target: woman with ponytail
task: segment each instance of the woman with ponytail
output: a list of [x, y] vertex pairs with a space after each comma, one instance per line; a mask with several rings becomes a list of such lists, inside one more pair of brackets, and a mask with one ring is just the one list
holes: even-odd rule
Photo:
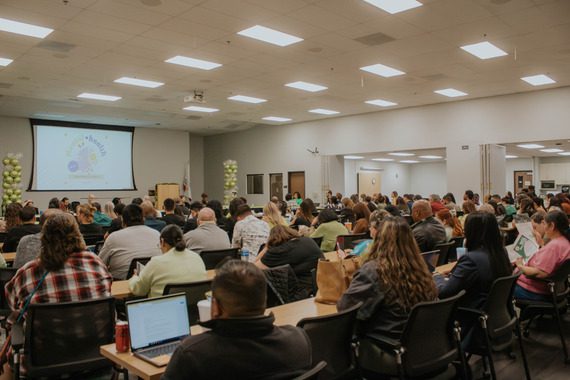
[[201, 258], [198, 254], [187, 249], [183, 237], [183, 231], [176, 225], [168, 225], [161, 230], [160, 241], [160, 248], [163, 254], [152, 258], [144, 267], [140, 273], [135, 272], [135, 274], [129, 281], [129, 289], [134, 295], [139, 296], [157, 297], [162, 295], [166, 284], [175, 283], [187, 283], [206, 279], [206, 271], [205, 266]]
[[522, 259], [517, 259], [516, 264], [521, 274], [517, 282], [514, 293], [516, 299], [544, 300], [550, 298], [550, 293], [545, 282], [539, 280], [550, 276], [565, 261], [570, 259], [570, 234], [568, 218], [564, 212], [558, 210], [554, 210], [547, 213], [544, 219], [546, 223], [545, 232], [545, 236], [549, 241], [546, 245], [536, 252], [531, 258], [525, 266]]

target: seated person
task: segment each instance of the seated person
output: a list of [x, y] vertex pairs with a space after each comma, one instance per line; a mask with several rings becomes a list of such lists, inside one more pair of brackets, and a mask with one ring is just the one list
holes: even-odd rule
[[205, 266], [200, 256], [186, 248], [183, 237], [182, 230], [177, 225], [168, 225], [162, 231], [160, 235], [160, 248], [163, 254], [160, 256], [154, 256], [144, 267], [140, 273], [135, 273], [129, 281], [129, 289], [136, 296], [140, 296], [157, 297], [162, 295], [165, 285], [170, 284], [194, 282], [206, 279], [206, 271]]
[[[41, 232], [25, 236], [21, 239], [17, 247], [13, 267], [15, 268], [19, 268], [26, 264], [26, 263], [35, 259], [40, 256], [41, 240]], [[56, 209], [46, 209], [40, 217], [39, 226], [41, 230], [47, 218], [60, 213], [63, 211]]]
[[4, 252], [15, 252], [17, 248], [19, 242], [21, 238], [27, 235], [35, 234], [40, 232], [41, 227], [35, 224], [36, 222], [36, 213], [35, 208], [28, 206], [23, 208], [19, 212], [19, 217], [22, 223], [21, 225], [13, 227], [7, 232], [2, 250]]
[[435, 250], [436, 245], [445, 243], [446, 239], [446, 234], [444, 226], [433, 217], [432, 209], [429, 202], [424, 200], [417, 200], [412, 207], [412, 218], [415, 223], [411, 227], [415, 238], [421, 252], [427, 252]]
[[227, 224], [228, 220], [224, 215], [223, 207], [220, 201], [216, 200], [210, 200], [212, 201], [208, 201], [206, 205], [203, 206], [208, 207], [214, 210], [216, 218], [216, 222], [219, 227], [227, 231]]
[[460, 221], [456, 217], [452, 215], [449, 209], [446, 208], [441, 210], [436, 213], [436, 217], [444, 227], [446, 235], [446, 241], [449, 242], [452, 238], [461, 237], [464, 235], [463, 227]]
[[79, 224], [79, 228], [82, 235], [103, 235], [103, 231], [102, 226], [94, 223], [94, 215], [96, 208], [89, 204], [82, 204], [77, 207], [76, 213]]
[[369, 229], [369, 220], [371, 213], [369, 209], [366, 204], [362, 203], [358, 203], [358, 204], [354, 206], [353, 210], [354, 212], [354, 216], [356, 221], [352, 229], [352, 233], [355, 234], [367, 233]]
[[236, 215], [237, 222], [235, 225], [232, 240], [232, 247], [246, 248], [249, 252], [249, 262], [255, 262], [257, 256], [261, 245], [266, 243], [270, 229], [268, 224], [254, 216], [250, 208], [247, 204], [242, 204], [237, 208]]
[[229, 213], [230, 215], [226, 223], [226, 231], [231, 242], [233, 236], [233, 232], [235, 225], [237, 222], [236, 216], [236, 212], [239, 206], [246, 203], [242, 198], [237, 198], [232, 199], [229, 204]]
[[112, 233], [121, 229], [123, 224], [122, 219], [122, 213], [125, 207], [126, 207], [125, 204], [121, 203], [117, 203], [114, 207], [113, 209], [114, 213], [118, 216], [116, 218], [112, 220], [110, 227], [107, 231], [105, 238], [106, 238]]
[[271, 230], [265, 247], [257, 258], [256, 265], [263, 269], [290, 264], [299, 282], [299, 285], [306, 289], [308, 293], [312, 292], [312, 276], [311, 271], [317, 268], [318, 259], [323, 257], [321, 250], [314, 240], [310, 238], [300, 236], [299, 233], [290, 227], [278, 225]]
[[545, 235], [546, 224], [545, 220], [546, 212], [536, 212], [531, 218], [531, 223], [534, 237], [540, 248], [547, 244], [549, 240]]
[[[266, 280], [262, 271], [250, 263], [234, 260], [230, 260], [217, 269], [217, 274], [212, 283], [212, 293], [211, 320], [201, 324], [211, 330], [198, 335], [187, 337], [175, 351], [161, 380], [182, 380], [247, 379], [294, 378], [309, 369], [312, 364], [311, 346], [307, 335], [301, 328], [290, 326], [275, 326], [273, 314], [265, 315], [266, 295]], [[254, 355], [256, 360], [245, 360], [247, 355]]]
[[312, 214], [315, 209], [314, 203], [311, 199], [307, 198], [301, 202], [299, 206], [296, 211], [292, 221], [291, 222], [291, 226], [305, 226], [310, 227], [313, 219], [314, 218]]
[[[373, 341], [365, 338], [386, 338], [398, 340], [407, 321], [411, 308], [419, 302], [433, 301], [438, 297], [432, 275], [422, 257], [406, 220], [399, 217], [387, 217], [384, 222], [372, 248], [371, 257], [355, 274], [349, 287], [337, 304], [338, 311], [343, 311], [363, 301], [357, 315], [357, 338], [360, 342], [359, 363], [362, 368], [368, 371], [397, 374], [396, 363], [393, 355], [374, 345]], [[373, 350], [377, 355], [370, 355]]]
[[356, 220], [355, 218], [354, 211], [353, 209], [355, 205], [351, 199], [346, 197], [342, 198], [341, 202], [343, 205], [343, 207], [340, 213], [341, 221], [341, 222], [345, 223], [349, 222], [354, 224]]
[[200, 202], [196, 201], [196, 202], [191, 203], [189, 210], [190, 210], [190, 214], [184, 225], [183, 232], [186, 233], [197, 228], [198, 224], [197, 223], [197, 216], [199, 211], [204, 207], [206, 207]]
[[282, 216], [278, 206], [274, 202], [269, 202], [264, 206], [263, 211], [263, 220], [268, 224], [270, 229], [271, 229], [277, 225], [282, 225], [287, 226], [288, 224]]
[[359, 256], [362, 256], [362, 263], [368, 260], [370, 256], [370, 250], [371, 244], [378, 234], [381, 229], [382, 223], [388, 217], [392, 215], [383, 209], [378, 209], [370, 215], [369, 224], [369, 232], [372, 239], [366, 239], [358, 243], [354, 248], [351, 254]]
[[158, 256], [162, 253], [159, 248], [160, 236], [159, 232], [149, 227], [145, 226], [141, 207], [132, 203], [124, 208], [122, 217], [124, 226], [122, 230], [114, 232], [113, 234], [109, 235], [99, 253], [99, 257], [108, 267], [114, 279], [121, 280], [126, 279], [127, 273], [131, 262], [134, 258]]
[[562, 211], [554, 210], [547, 213], [545, 217], [545, 237], [550, 241], [532, 256], [526, 265], [522, 262], [522, 257], [515, 262], [521, 274], [515, 287], [514, 296], [516, 299], [539, 300], [551, 299], [550, 293], [545, 282], [538, 281], [549, 276], [565, 261], [570, 259], [570, 234], [568, 216]]
[[20, 226], [22, 223], [20, 219], [20, 210], [23, 208], [21, 204], [16, 202], [8, 204], [5, 209], [4, 213], [3, 228], [0, 232], [7, 232], [11, 229], [16, 226]]
[[93, 202], [91, 205], [95, 208], [95, 211], [93, 217], [93, 223], [94, 223], [101, 226], [108, 227], [111, 225], [112, 219], [110, 216], [102, 212], [101, 204], [97, 202]]
[[168, 225], [173, 224], [177, 225], [182, 228], [185, 223], [185, 219], [183, 216], [176, 214], [175, 209], [176, 209], [176, 205], [174, 200], [170, 198], [164, 199], [164, 205], [165, 215], [160, 219]]
[[335, 212], [331, 209], [325, 209], [320, 212], [318, 216], [313, 222], [320, 224], [317, 228], [310, 236], [311, 238], [316, 237], [322, 237], [322, 242], [320, 247], [323, 252], [328, 252], [336, 250], [336, 241], [338, 236], [348, 234], [349, 232], [345, 226], [338, 222], [338, 218]]
[[216, 219], [214, 211], [206, 206], [198, 214], [198, 228], [187, 233], [184, 236], [185, 243], [187, 248], [197, 253], [204, 251], [229, 249], [231, 246], [229, 238], [226, 232], [216, 225]]
[[143, 209], [144, 223], [145, 225], [159, 232], [166, 226], [166, 222], [163, 221], [156, 218], [157, 212], [154, 207], [150, 201], [144, 201], [141, 205], [142, 211]]

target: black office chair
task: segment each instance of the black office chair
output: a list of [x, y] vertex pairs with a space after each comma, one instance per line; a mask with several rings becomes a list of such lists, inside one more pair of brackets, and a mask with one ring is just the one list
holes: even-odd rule
[[333, 379], [337, 380], [351, 378], [355, 376], [356, 368], [352, 340], [357, 312], [362, 303], [358, 304], [342, 312], [320, 317], [306, 318], [300, 320], [297, 325], [305, 330], [311, 342], [313, 362], [325, 361], [330, 364], [319, 374], [318, 379], [322, 380], [327, 379]]
[[315, 242], [320, 249], [322, 243], [323, 237], [312, 237], [312, 238]]
[[104, 240], [104, 235], [96, 234], [87, 234], [82, 236], [87, 246], [93, 246], [97, 244], [99, 242]]
[[267, 300], [266, 307], [268, 308], [296, 301], [309, 297], [308, 291], [299, 285], [298, 280], [291, 266], [289, 264], [280, 266], [264, 269], [264, 273], [267, 281]]
[[167, 284], [163, 291], [163, 295], [166, 295], [178, 293], [184, 293], [186, 296], [190, 325], [196, 324], [199, 320], [199, 314], [197, 304], [200, 301], [206, 299], [205, 293], [211, 290], [212, 279], [180, 284]]
[[5, 242], [7, 234], [7, 232], [0, 232], [0, 243], [1, 243]]
[[451, 241], [450, 242], [439, 244], [435, 246], [435, 250], [439, 250], [439, 255], [437, 263], [437, 266], [443, 265], [448, 263], [449, 259], [449, 254], [452, 247], [454, 246], [455, 242]]
[[327, 365], [327, 361], [321, 361], [310, 370], [299, 376], [294, 378], [293, 380], [315, 380], [320, 378], [320, 374]]
[[[25, 329], [22, 323], [13, 325], [11, 333], [14, 356], [14, 362], [18, 363], [21, 356], [25, 351], [25, 359], [23, 363], [26, 370], [26, 378], [55, 377], [70, 373], [70, 378], [85, 378], [85, 373], [112, 366], [110, 362], [99, 354], [100, 346], [114, 342], [115, 310], [114, 301], [112, 297], [93, 300], [63, 303], [52, 303], [30, 304], [26, 317]], [[14, 364], [14, 378], [19, 379], [19, 365]]]
[[429, 271], [434, 271], [437, 264], [439, 260], [440, 251], [438, 250], [433, 250], [435, 251], [422, 252], [421, 255], [424, 260], [428, 266]]
[[[357, 360], [362, 375], [366, 378], [376, 378], [380, 376], [391, 377], [398, 377], [402, 380], [409, 378], [427, 378], [436, 376], [447, 371], [452, 363], [461, 368], [460, 373], [462, 377], [467, 376], [467, 367], [460, 343], [460, 330], [455, 324], [455, 315], [458, 300], [466, 293], [462, 291], [455, 296], [442, 300], [416, 304], [412, 309], [400, 340], [385, 338], [364, 338], [359, 341]], [[389, 367], [369, 368], [377, 364], [378, 355], [382, 352], [391, 356], [395, 362], [395, 373], [382, 373]]]
[[239, 258], [239, 248], [232, 248], [228, 249], [203, 251], [199, 253], [205, 265], [207, 270], [214, 269], [218, 266], [219, 263], [228, 258], [235, 259]]
[[11, 310], [7, 302], [4, 290], [6, 285], [14, 276], [19, 268], [0, 268], [0, 316], [5, 317], [10, 316]]
[[368, 234], [364, 233], [363, 233], [358, 234], [338, 235], [336, 241], [340, 249], [353, 249], [354, 247], [354, 242], [358, 240], [366, 239]]
[[126, 278], [127, 280], [131, 278], [133, 276], [134, 272], [134, 271], [137, 267], [137, 263], [141, 263], [142, 265], [146, 265], [151, 259], [151, 257], [136, 257], [138, 258], [133, 258], [130, 263]]
[[452, 240], [449, 241], [454, 243], [454, 245], [450, 248], [448, 256], [448, 262], [451, 261], [455, 261], [458, 259], [457, 256], [457, 248], [463, 247], [464, 239], [463, 235], [462, 237], [457, 237], [450, 239]]
[[[519, 320], [513, 308], [513, 292], [514, 286], [519, 276], [518, 274], [511, 276], [498, 278], [493, 282], [486, 301], [481, 309], [458, 308], [458, 316], [462, 316], [459, 320], [465, 320], [470, 317], [473, 320], [478, 320], [479, 324], [474, 326], [467, 334], [467, 340], [477, 343], [467, 344], [465, 350], [469, 358], [472, 354], [479, 355], [488, 360], [492, 379], [497, 379], [492, 354], [495, 352], [510, 350], [513, 338], [513, 329], [517, 334], [527, 380], [531, 379], [526, 356], [523, 345]], [[479, 342], [483, 343], [483, 347], [477, 346]]]
[[562, 263], [558, 269], [547, 278], [541, 280], [535, 279], [546, 283], [550, 293], [551, 298], [546, 301], [537, 301], [517, 299], [515, 305], [521, 309], [520, 320], [523, 321], [529, 320], [524, 329], [524, 335], [528, 336], [532, 321], [537, 317], [545, 315], [551, 315], [555, 319], [563, 351], [565, 363], [570, 364], [570, 359], [562, 327], [562, 314], [566, 313], [568, 309], [568, 298], [570, 295], [570, 286], [568, 277], [570, 274], [570, 259]]

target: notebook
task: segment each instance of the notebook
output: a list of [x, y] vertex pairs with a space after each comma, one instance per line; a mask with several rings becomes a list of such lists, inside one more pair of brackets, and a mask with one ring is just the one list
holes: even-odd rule
[[173, 352], [184, 338], [190, 335], [190, 326], [185, 294], [181, 293], [160, 297], [131, 301], [126, 303], [127, 314], [131, 344], [131, 349], [134, 355], [156, 366], [166, 366]]

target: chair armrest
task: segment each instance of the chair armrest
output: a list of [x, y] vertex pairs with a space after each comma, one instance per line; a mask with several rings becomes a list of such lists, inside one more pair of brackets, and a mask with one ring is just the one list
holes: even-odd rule
[[477, 309], [462, 307], [458, 307], [457, 311], [463, 313], [468, 314], [472, 314], [478, 316], [485, 316], [486, 314], [482, 311]]
[[399, 340], [393, 339], [386, 337], [371, 337], [369, 336], [365, 338], [371, 341], [379, 347], [388, 352], [393, 352], [401, 349], [401, 343]]
[[24, 331], [23, 322], [19, 322], [21, 323], [14, 324], [12, 325], [10, 333], [11, 339], [11, 347], [12, 345], [14, 351], [18, 351], [19, 349], [23, 347], [25, 338], [24, 335]]

